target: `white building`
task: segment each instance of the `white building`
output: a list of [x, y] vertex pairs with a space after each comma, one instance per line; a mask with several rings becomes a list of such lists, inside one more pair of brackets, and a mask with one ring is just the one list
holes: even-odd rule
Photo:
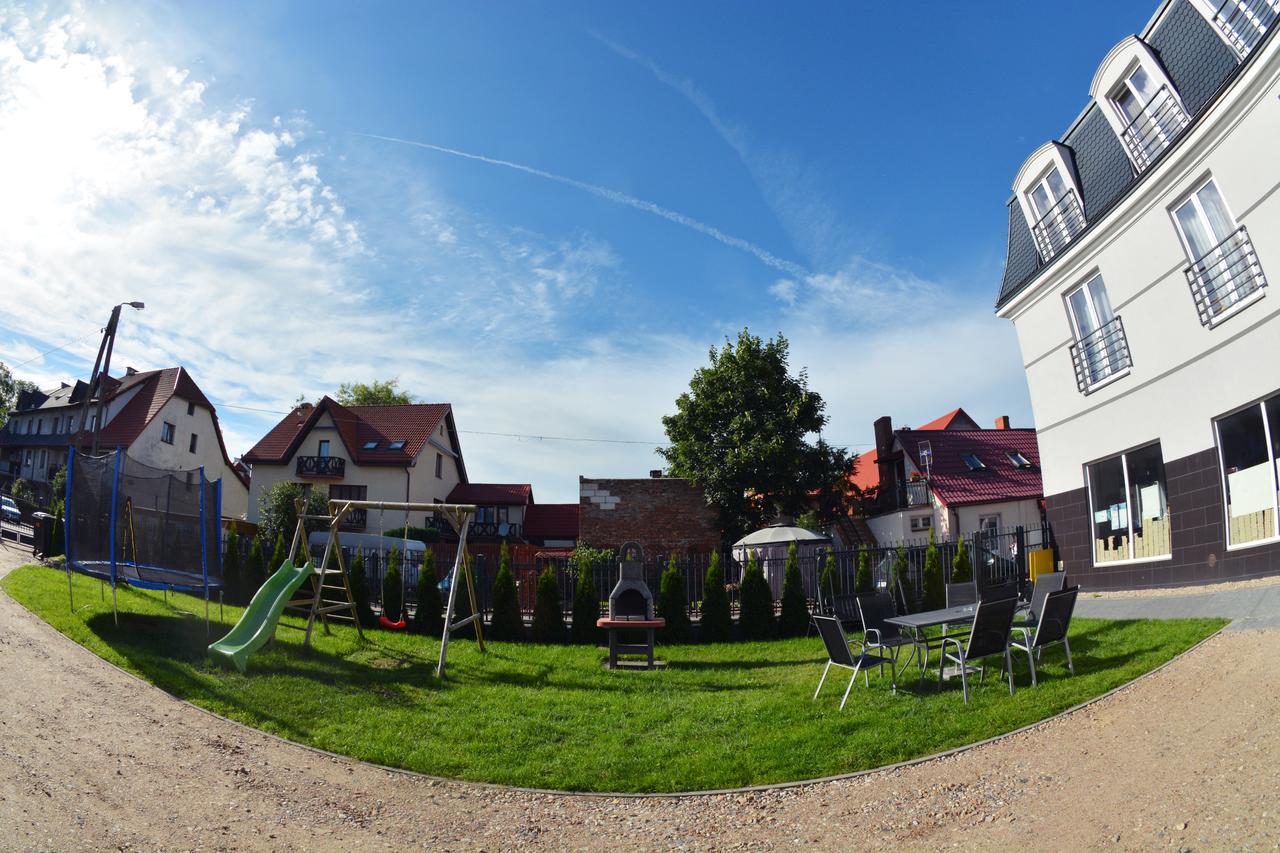
[[1280, 46], [1274, 37], [1280, 0], [1166, 0], [1141, 32], [1118, 43], [1103, 59], [1089, 86], [1089, 103], [1062, 136], [1039, 147], [1019, 169], [1009, 204], [1009, 252], [996, 312], [1016, 325], [1037, 426], [1047, 512], [1067, 571], [1088, 588], [1175, 585], [1280, 572], [1280, 538], [1276, 468], [1280, 440], [1280, 300], [1267, 286], [1267, 276], [1280, 270]]

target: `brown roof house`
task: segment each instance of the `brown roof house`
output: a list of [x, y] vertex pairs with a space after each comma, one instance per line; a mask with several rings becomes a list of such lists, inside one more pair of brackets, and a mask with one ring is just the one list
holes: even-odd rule
[[[327, 485], [330, 498], [421, 503], [445, 502], [456, 487], [468, 480], [450, 403], [359, 406], [344, 406], [326, 396], [317, 405], [302, 404], [285, 417], [242, 458], [252, 469], [249, 521], [258, 522], [260, 498], [280, 481], [294, 481], [304, 485]], [[427, 526], [434, 514], [371, 510], [353, 512], [347, 516], [346, 529], [375, 533], [404, 525]]]
[[[459, 483], [450, 493], [448, 502], [476, 505], [478, 510], [469, 535], [471, 541], [504, 540], [514, 543], [529, 543], [551, 548], [572, 548], [577, 542], [579, 504], [536, 504], [530, 484]], [[452, 530], [441, 530], [450, 537]]]
[[[154, 468], [191, 472], [203, 466], [207, 480], [222, 479], [222, 515], [242, 519], [248, 508], [248, 480], [228, 459], [215, 408], [183, 367], [175, 367], [142, 372], [128, 367], [123, 378], [106, 377], [101, 384], [102, 425], [99, 441], [100, 450], [123, 448], [130, 457]], [[50, 480], [65, 463], [77, 432], [87, 426], [77, 422], [85, 395], [89, 393], [88, 383], [82, 381], [50, 390], [23, 393], [0, 435], [0, 457], [15, 477], [21, 477], [48, 497]], [[93, 397], [89, 411], [89, 429], [95, 426], [98, 397]], [[84, 447], [91, 441], [86, 431]]]

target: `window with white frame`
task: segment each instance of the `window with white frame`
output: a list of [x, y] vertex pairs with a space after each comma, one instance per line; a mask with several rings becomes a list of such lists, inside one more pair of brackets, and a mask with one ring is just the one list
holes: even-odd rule
[[1184, 272], [1202, 323], [1211, 327], [1239, 308], [1261, 297], [1266, 281], [1246, 229], [1237, 226], [1214, 179], [1208, 178], [1173, 207], [1173, 219], [1189, 263]]
[[1094, 565], [1166, 557], [1172, 553], [1166, 484], [1161, 445], [1157, 442], [1086, 466], [1086, 478], [1090, 502]]
[[1074, 172], [1069, 165], [1070, 150], [1059, 143], [1050, 141], [1041, 146], [1025, 161], [1014, 182], [1013, 190], [1031, 231], [1042, 261], [1047, 261], [1063, 250], [1085, 225], [1081, 199]]
[[1280, 393], [1235, 413], [1218, 419], [1215, 424], [1223, 483], [1229, 546], [1245, 545], [1273, 539], [1280, 535], [1277, 525], [1277, 460], [1280, 456]]
[[1113, 314], [1103, 278], [1100, 274], [1095, 274], [1087, 281], [1066, 294], [1067, 309], [1075, 342], [1071, 346], [1071, 355], [1079, 389], [1086, 393], [1106, 382], [1124, 374], [1130, 366], [1128, 346], [1119, 317]]
[[1001, 515], [998, 513], [994, 514], [983, 515], [979, 516], [978, 527], [980, 533], [991, 534], [998, 532], [1001, 526]]
[[1218, 34], [1236, 53], [1242, 59], [1249, 54], [1271, 28], [1275, 26], [1280, 15], [1280, 0], [1193, 0], [1193, 5], [1207, 20]]
[[1136, 172], [1141, 172], [1148, 168], [1155, 160], [1190, 123], [1178, 93], [1155, 54], [1148, 45], [1136, 36], [1130, 36], [1112, 48], [1095, 73], [1090, 93], [1120, 140]]
[[921, 515], [910, 517], [910, 530], [913, 532], [926, 532], [933, 528], [933, 519], [931, 515]]

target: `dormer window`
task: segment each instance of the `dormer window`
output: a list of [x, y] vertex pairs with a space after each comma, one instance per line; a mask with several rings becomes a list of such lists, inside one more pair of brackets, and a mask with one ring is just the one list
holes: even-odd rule
[[1136, 172], [1144, 172], [1187, 126], [1189, 120], [1178, 93], [1150, 48], [1135, 36], [1130, 36], [1111, 50], [1095, 74], [1091, 94], [1122, 143]]
[[367, 441], [362, 445], [362, 449], [368, 451], [377, 449], [379, 442], [376, 440], [370, 440], [372, 441]]
[[1046, 262], [1059, 253], [1083, 230], [1086, 224], [1075, 174], [1068, 164], [1069, 149], [1055, 142], [1048, 142], [1032, 154], [1020, 170], [1013, 189], [1034, 238], [1041, 260]]
[[964, 454], [963, 459], [970, 471], [975, 471], [984, 470], [986, 466], [975, 454]]
[[1277, 24], [1277, 19], [1280, 15], [1280, 0], [1193, 0], [1193, 4], [1218, 34], [1234, 51], [1241, 60], [1249, 54], [1271, 28]]
[[1011, 450], [1006, 452], [1006, 456], [1013, 465], [1019, 468], [1028, 468], [1032, 467], [1031, 463], [1019, 452]]

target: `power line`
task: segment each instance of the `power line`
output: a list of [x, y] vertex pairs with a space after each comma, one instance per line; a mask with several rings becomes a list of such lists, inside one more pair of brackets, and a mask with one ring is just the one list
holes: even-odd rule
[[535, 435], [471, 430], [458, 430], [458, 433], [516, 438], [530, 440], [541, 440], [575, 442], [602, 443], [653, 446], [663, 444], [663, 442], [602, 438]]
[[16, 370], [41, 359], [48, 355], [84, 341], [94, 335], [90, 334], [77, 339], [70, 340], [65, 343], [48, 350], [22, 363], [11, 366], [10, 370]]

